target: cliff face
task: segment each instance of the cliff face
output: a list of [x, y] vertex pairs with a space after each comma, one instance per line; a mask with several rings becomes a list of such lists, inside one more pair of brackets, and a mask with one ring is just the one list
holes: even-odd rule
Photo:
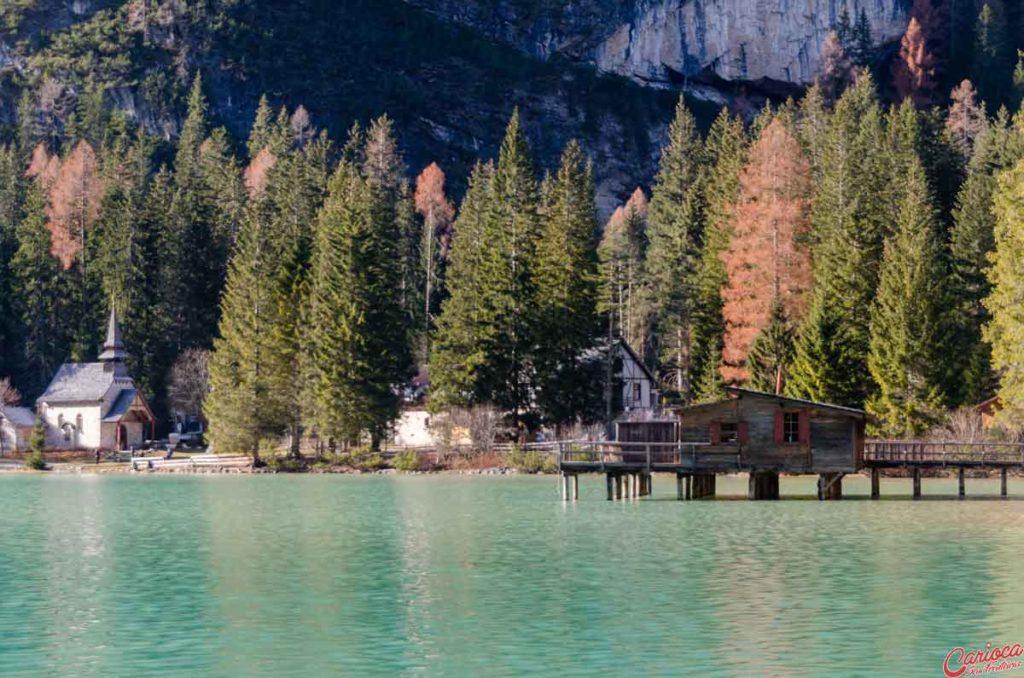
[[[846, 0], [587, 0], [573, 3], [514, 0], [498, 0], [490, 2], [465, 2], [461, 0], [406, 0], [448, 20], [460, 22], [544, 59], [557, 54], [594, 64], [600, 71], [626, 76], [644, 84], [662, 88], [674, 88], [695, 78], [698, 82], [771, 80], [798, 85], [810, 84], [819, 71], [822, 47]], [[847, 7], [854, 18], [863, 8], [870, 22], [875, 43], [882, 44], [898, 40], [907, 26], [907, 0], [850, 0]]]

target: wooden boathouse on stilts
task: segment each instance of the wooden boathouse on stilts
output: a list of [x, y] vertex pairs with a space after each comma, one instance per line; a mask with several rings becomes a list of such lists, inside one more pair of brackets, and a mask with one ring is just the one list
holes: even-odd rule
[[605, 473], [608, 500], [635, 499], [652, 494], [652, 473], [675, 473], [677, 498], [684, 501], [715, 497], [717, 474], [748, 473], [748, 499], [779, 499], [779, 474], [817, 474], [817, 495], [820, 500], [842, 499], [842, 481], [846, 474], [870, 470], [872, 499], [880, 497], [880, 476], [882, 469], [901, 469], [911, 474], [913, 498], [921, 497], [921, 472], [930, 469], [958, 469], [958, 496], [965, 496], [965, 470], [976, 468], [1001, 469], [1001, 495], [1006, 497], [1008, 468], [1024, 468], [1024, 445], [1004, 443], [973, 443], [865, 440], [866, 413], [862, 410], [728, 387], [725, 400], [678, 409], [673, 419], [620, 423], [616, 442], [560, 442], [558, 459], [564, 500], [578, 499], [578, 475], [590, 473]]

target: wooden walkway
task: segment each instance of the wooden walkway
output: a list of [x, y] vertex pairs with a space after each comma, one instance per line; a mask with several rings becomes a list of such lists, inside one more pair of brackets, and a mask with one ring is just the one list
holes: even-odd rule
[[[607, 499], [632, 499], [650, 494], [652, 473], [675, 473], [677, 477], [677, 493], [679, 500], [715, 496], [715, 476], [724, 473], [748, 472], [750, 476], [750, 499], [778, 498], [778, 473], [819, 474], [818, 495], [820, 499], [838, 499], [842, 497], [841, 480], [852, 469], [828, 469], [815, 467], [812, 452], [769, 467], [751, 464], [736, 447], [710, 445], [706, 443], [658, 443], [572, 441], [557, 443], [557, 455], [563, 499], [572, 500], [578, 498], [578, 474], [603, 473], [607, 476]], [[870, 440], [866, 442], [860, 464], [854, 471], [870, 470], [872, 499], [880, 497], [880, 477], [882, 469], [907, 469], [912, 479], [912, 491], [915, 498], [921, 497], [922, 471], [956, 469], [958, 473], [958, 495], [965, 496], [965, 472], [969, 469], [991, 469], [1000, 471], [1002, 496], [1007, 496], [1007, 479], [1009, 469], [1024, 469], [1024, 444], [986, 442]]]

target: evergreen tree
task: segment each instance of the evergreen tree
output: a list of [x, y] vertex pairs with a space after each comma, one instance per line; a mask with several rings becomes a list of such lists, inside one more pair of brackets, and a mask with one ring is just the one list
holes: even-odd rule
[[310, 311], [311, 325], [309, 369], [314, 378], [315, 421], [321, 436], [352, 445], [367, 436], [374, 447], [379, 445], [398, 413], [397, 390], [408, 377], [411, 360], [405, 313], [402, 305], [401, 270], [394, 265], [400, 256], [402, 231], [396, 212], [394, 175], [389, 168], [401, 167], [400, 155], [391, 156], [390, 123], [384, 118], [371, 125], [362, 154], [366, 161], [361, 168], [344, 159], [330, 182], [328, 195], [317, 220], [312, 269]]
[[59, 366], [70, 353], [70, 327], [62, 321], [68, 316], [68, 306], [72, 296], [72, 290], [59, 262], [51, 253], [51, 239], [45, 212], [46, 199], [43, 188], [37, 180], [28, 184], [24, 216], [16, 231], [18, 247], [11, 261], [16, 312], [21, 322], [20, 342], [23, 359], [22, 375], [17, 380], [26, 393], [41, 393]]
[[995, 120], [978, 135], [966, 180], [957, 196], [950, 241], [952, 271], [950, 282], [954, 304], [951, 314], [957, 336], [957, 349], [950, 357], [956, 379], [951, 380], [949, 391], [955, 402], [971, 404], [979, 402], [990, 396], [996, 386], [990, 363], [990, 346], [982, 341], [981, 329], [990, 319], [983, 301], [991, 292], [986, 272], [990, 262], [988, 258], [994, 247], [995, 216], [992, 210], [997, 181], [995, 174], [1010, 163], [1008, 119], [1005, 109], [1001, 109]]
[[533, 274], [536, 298], [536, 363], [538, 391], [537, 400], [543, 419], [554, 424], [568, 423], [580, 418], [593, 421], [603, 414], [599, 398], [595, 401], [593, 383], [582, 367], [585, 350], [593, 346], [599, 331], [597, 300], [596, 208], [594, 202], [594, 187], [591, 168], [578, 144], [571, 141], [563, 153], [558, 173], [553, 180], [544, 206], [541, 232], [537, 243]]
[[642, 361], [648, 351], [649, 326], [642, 286], [642, 275], [647, 246], [647, 229], [648, 201], [642, 189], [637, 188], [625, 205], [617, 209], [607, 223], [598, 250], [601, 267], [601, 277], [599, 311], [606, 316], [608, 339], [621, 338], [635, 350]]
[[236, 246], [229, 265], [229, 271], [221, 306], [221, 320], [209, 367], [211, 391], [204, 402], [204, 413], [209, 423], [209, 441], [217, 453], [245, 453], [259, 460], [261, 439], [280, 431], [280, 423], [285, 420], [281, 393], [274, 389], [270, 377], [271, 335], [277, 319], [274, 301], [274, 284], [282, 250], [280, 239], [273, 231], [269, 200], [261, 195], [249, 204], [241, 225]]
[[797, 353], [809, 354], [811, 346], [799, 347], [800, 342], [837, 340], [841, 345], [824, 347], [824, 353], [830, 355], [844, 354], [848, 359], [841, 363], [849, 369], [848, 375], [836, 375], [828, 383], [842, 384], [857, 383], [861, 385], [861, 394], [825, 393], [821, 399], [828, 402], [852, 397], [846, 403], [859, 404], [867, 394], [866, 365], [869, 334], [867, 312], [875, 293], [883, 239], [891, 218], [888, 171], [879, 150], [885, 146], [881, 113], [870, 76], [862, 76], [841, 98], [830, 121], [823, 157], [824, 170], [816, 187], [811, 219], [812, 227], [810, 235], [815, 284], [810, 306], [829, 304], [830, 308], [821, 310], [817, 316], [838, 320], [839, 331], [820, 334], [800, 329]]
[[793, 357], [794, 345], [793, 331], [782, 298], [777, 296], [772, 301], [768, 324], [761, 331], [751, 345], [747, 360], [750, 377], [749, 384], [753, 389], [764, 392], [782, 394]]
[[17, 363], [15, 344], [18, 326], [14, 294], [14, 280], [11, 268], [11, 263], [18, 245], [17, 225], [22, 221], [26, 190], [20, 158], [16, 148], [12, 145], [0, 146], [0, 364], [7, 366], [5, 371], [11, 371]]
[[840, 305], [823, 294], [814, 294], [812, 298], [803, 323], [794, 343], [793, 360], [785, 381], [785, 393], [792, 397], [856, 407], [862, 404], [864, 375], [857, 371], [863, 360], [857, 344], [851, 337], [848, 327], [838, 314]]
[[695, 293], [697, 264], [700, 252], [703, 211], [703, 200], [700, 171], [704, 160], [704, 150], [693, 116], [680, 97], [655, 180], [650, 207], [648, 230], [649, 245], [645, 266], [645, 276], [650, 309], [656, 325], [659, 373], [684, 402], [690, 402], [693, 396], [695, 368]]
[[909, 437], [918, 436], [939, 420], [943, 403], [941, 365], [946, 352], [943, 314], [945, 273], [940, 252], [936, 219], [923, 168], [917, 162], [909, 168], [906, 183], [907, 188], [896, 230], [886, 243], [877, 295], [871, 308], [871, 334], [868, 367], [879, 389], [867, 403], [867, 410], [876, 417], [878, 433], [886, 436]]
[[855, 64], [861, 66], [866, 66], [870, 64], [873, 56], [874, 44], [871, 25], [865, 9], [861, 6], [856, 23], [852, 31], [852, 45], [849, 52]]
[[704, 184], [705, 202], [703, 241], [697, 271], [697, 331], [696, 344], [699, 357], [695, 396], [700, 400], [714, 400], [721, 396], [722, 383], [719, 368], [721, 364], [722, 342], [725, 330], [722, 293], [728, 282], [728, 275], [722, 257], [732, 237], [732, 219], [740, 194], [740, 175], [746, 159], [746, 141], [742, 120], [730, 116], [724, 108], [712, 125], [706, 141], [707, 165], [707, 177]]
[[493, 197], [493, 165], [477, 163], [473, 171], [455, 223], [447, 279], [449, 296], [442, 302], [441, 314], [438, 319], [430, 365], [431, 392], [429, 405], [435, 410], [490, 402], [501, 387], [493, 366], [496, 354], [504, 348], [499, 342], [501, 326], [498, 312], [504, 301], [504, 291], [490, 280], [502, 263], [495, 257], [495, 251], [485, 239], [487, 217]]
[[975, 26], [974, 60], [971, 79], [975, 84], [982, 100], [993, 108], [1006, 102], [1007, 85], [1012, 75], [1013, 64], [1012, 53], [1006, 31], [1007, 25], [1002, 3], [997, 0], [988, 0], [982, 7]]
[[992, 365], [999, 375], [998, 394], [1002, 407], [998, 417], [1005, 426], [1018, 431], [1024, 408], [1024, 345], [1020, 340], [1024, 319], [1024, 306], [1020, 303], [1024, 290], [1024, 276], [1020, 276], [1020, 262], [1024, 256], [1024, 231], [1019, 227], [1024, 220], [1024, 161], [1019, 161], [1013, 168], [999, 175], [994, 199], [995, 225], [995, 248], [991, 256], [992, 267], [987, 271], [992, 293], [983, 301], [992, 318], [984, 328], [983, 337], [992, 347]]

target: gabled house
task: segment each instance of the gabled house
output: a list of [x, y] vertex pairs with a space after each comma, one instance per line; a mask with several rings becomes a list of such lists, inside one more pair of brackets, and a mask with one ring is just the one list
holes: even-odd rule
[[141, 392], [136, 389], [124, 363], [126, 355], [116, 314], [112, 309], [109, 319], [106, 338], [97, 363], [67, 363], [61, 366], [46, 390], [37, 400], [37, 413], [46, 426], [47, 449], [125, 449], [142, 446], [147, 437], [152, 438], [155, 419]]
[[0, 456], [6, 455], [12, 452], [22, 451], [29, 448], [31, 434], [34, 424], [34, 415], [29, 407], [0, 406]]

